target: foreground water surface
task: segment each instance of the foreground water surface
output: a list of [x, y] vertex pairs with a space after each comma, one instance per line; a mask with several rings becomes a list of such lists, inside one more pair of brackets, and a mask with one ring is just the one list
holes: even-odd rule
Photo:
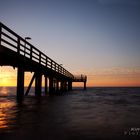
[[85, 91], [81, 89], [71, 91], [59, 96], [43, 96], [39, 98], [32, 96], [27, 97], [20, 103], [16, 101], [14, 91], [16, 90], [13, 87], [9, 88], [1, 87], [0, 90], [0, 139], [3, 140], [17, 139], [22, 140], [28, 139], [47, 140], [75, 140], [73, 139], [82, 140], [105, 139], [140, 139], [140, 88], [89, 88]]

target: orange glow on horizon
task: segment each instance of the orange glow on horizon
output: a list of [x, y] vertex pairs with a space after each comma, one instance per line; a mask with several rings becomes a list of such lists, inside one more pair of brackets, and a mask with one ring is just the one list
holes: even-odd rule
[[104, 76], [99, 75], [95, 75], [95, 76], [91, 78], [89, 76], [89, 79], [87, 83], [87, 86], [92, 87], [140, 87], [140, 76], [138, 75], [121, 75], [117, 74], [119, 75], [102, 75]]
[[[5, 66], [6, 67], [1, 67], [0, 70], [0, 86], [16, 86], [17, 84], [17, 69], [13, 69], [13, 67], [9, 67]], [[28, 86], [33, 74], [34, 73], [29, 72], [25, 72], [25, 81], [24, 85], [27, 86]], [[34, 86], [34, 83], [33, 84]]]
[[0, 86], [16, 86], [16, 70], [15, 70], [11, 67], [6, 67], [8, 66], [4, 67], [0, 67]]
[[[128, 74], [124, 75], [122, 74], [96, 74], [94, 75], [87, 75], [87, 87], [124, 87], [140, 87], [140, 74]], [[0, 67], [0, 86], [16, 86], [17, 84], [17, 69], [13, 69], [13, 67]], [[28, 86], [33, 74], [34, 73], [26, 72], [25, 75], [25, 81], [24, 85], [27, 86]], [[73, 83], [73, 86], [78, 87], [83, 87], [83, 83]], [[44, 77], [41, 78], [43, 79], [42, 86], [44, 86]], [[34, 87], [34, 84], [33, 85]]]

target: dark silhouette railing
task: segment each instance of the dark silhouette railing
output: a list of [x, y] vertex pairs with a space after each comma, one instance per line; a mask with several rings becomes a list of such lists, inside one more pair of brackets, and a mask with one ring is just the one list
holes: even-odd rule
[[0, 22], [0, 45], [5, 47], [9, 49], [14, 51], [15, 52], [19, 55], [21, 55], [26, 58], [32, 61], [34, 61], [46, 67], [69, 78], [74, 79], [74, 76], [68, 71], [59, 64], [54, 61], [43, 53], [38, 49], [21, 37], [14, 32], [10, 29]]
[[85, 75], [80, 74], [82, 75], [74, 75], [73, 81], [78, 82], [83, 82], [87, 81], [87, 76]]

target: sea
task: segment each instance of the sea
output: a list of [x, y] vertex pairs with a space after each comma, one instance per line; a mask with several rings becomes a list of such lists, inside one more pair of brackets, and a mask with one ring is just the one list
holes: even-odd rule
[[82, 88], [75, 88], [71, 91], [66, 92], [62, 94], [51, 96], [42, 94], [42, 97], [34, 97], [34, 89], [31, 90], [30, 94], [21, 101], [20, 102], [16, 100], [16, 87], [0, 87], [0, 140], [39, 140], [101, 140], [118, 140], [122, 139], [126, 140], [133, 139], [140, 139], [140, 87], [99, 87], [87, 88], [87, 90], [83, 90]]

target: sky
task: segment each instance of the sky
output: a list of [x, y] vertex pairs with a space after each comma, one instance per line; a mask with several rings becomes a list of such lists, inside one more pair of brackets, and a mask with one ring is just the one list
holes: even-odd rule
[[[0, 21], [17, 33], [23, 37], [29, 36], [33, 39], [28, 41], [42, 51], [58, 63], [63, 65], [67, 70], [76, 75], [85, 74], [88, 76], [88, 86], [140, 86], [140, 23], [140, 0], [37, 0], [39, 1], [31, 0], [0, 0]], [[16, 85], [15, 79], [16, 75], [14, 68], [4, 67], [0, 67], [0, 85]]]

